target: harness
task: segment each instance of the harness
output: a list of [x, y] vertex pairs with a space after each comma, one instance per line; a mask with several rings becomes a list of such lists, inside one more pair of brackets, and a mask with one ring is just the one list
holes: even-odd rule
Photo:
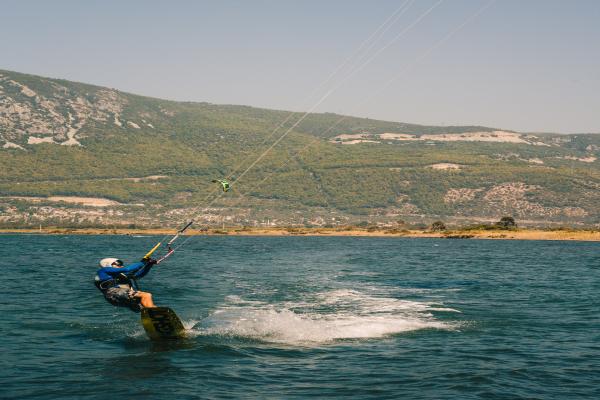
[[98, 275], [95, 276], [94, 281], [95, 285], [100, 291], [104, 292], [110, 288], [117, 287], [122, 284], [129, 285], [129, 287], [137, 291], [138, 287], [137, 281], [132, 277], [127, 276], [123, 273], [120, 273], [117, 278], [109, 279], [101, 281]]

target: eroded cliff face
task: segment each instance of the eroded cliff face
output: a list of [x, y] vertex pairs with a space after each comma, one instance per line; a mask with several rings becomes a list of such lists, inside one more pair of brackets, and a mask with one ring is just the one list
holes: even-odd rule
[[79, 140], [83, 135], [82, 130], [89, 122], [112, 123], [121, 126], [120, 115], [127, 100], [116, 91], [108, 89], [99, 89], [83, 95], [53, 81], [48, 80], [44, 81], [44, 92], [38, 91], [0, 72], [0, 138], [5, 142], [4, 147], [20, 147], [24, 144], [53, 143], [72, 146], [82, 145]]

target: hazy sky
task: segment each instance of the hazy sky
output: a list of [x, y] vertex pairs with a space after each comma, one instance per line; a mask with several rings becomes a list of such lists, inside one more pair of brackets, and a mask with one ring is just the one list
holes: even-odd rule
[[202, 101], [304, 111], [312, 108], [325, 93], [329, 94], [316, 110], [389, 120], [436, 125], [482, 125], [522, 131], [548, 131], [568, 133], [600, 132], [600, 0], [497, 0], [463, 26], [465, 20], [488, 4], [490, 0], [445, 0], [436, 6], [439, 0], [357, 1], [344, 0], [168, 1], [53, 1], [5, 0], [0, 2], [0, 68], [102, 85], [134, 93], [175, 100]]

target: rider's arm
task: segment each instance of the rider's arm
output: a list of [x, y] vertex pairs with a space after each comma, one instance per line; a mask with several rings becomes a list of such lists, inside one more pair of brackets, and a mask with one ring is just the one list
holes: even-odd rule
[[151, 270], [152, 266], [156, 264], [156, 260], [150, 259], [148, 260], [140, 262], [143, 263], [143, 268], [142, 268], [135, 272], [134, 277], [134, 278], [138, 279], [143, 277]]
[[145, 266], [145, 263], [141, 262], [137, 262], [122, 268], [106, 267], [102, 268], [103, 271], [109, 275], [114, 277], [120, 274], [130, 275], [134, 274]]

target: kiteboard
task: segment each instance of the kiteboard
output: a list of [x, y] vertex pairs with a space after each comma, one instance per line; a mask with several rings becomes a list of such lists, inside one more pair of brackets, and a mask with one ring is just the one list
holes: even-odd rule
[[165, 307], [155, 307], [153, 308], [143, 308], [141, 311], [141, 322], [147, 334], [152, 340], [171, 339], [183, 338], [185, 334], [185, 329], [181, 321], [172, 309]]

